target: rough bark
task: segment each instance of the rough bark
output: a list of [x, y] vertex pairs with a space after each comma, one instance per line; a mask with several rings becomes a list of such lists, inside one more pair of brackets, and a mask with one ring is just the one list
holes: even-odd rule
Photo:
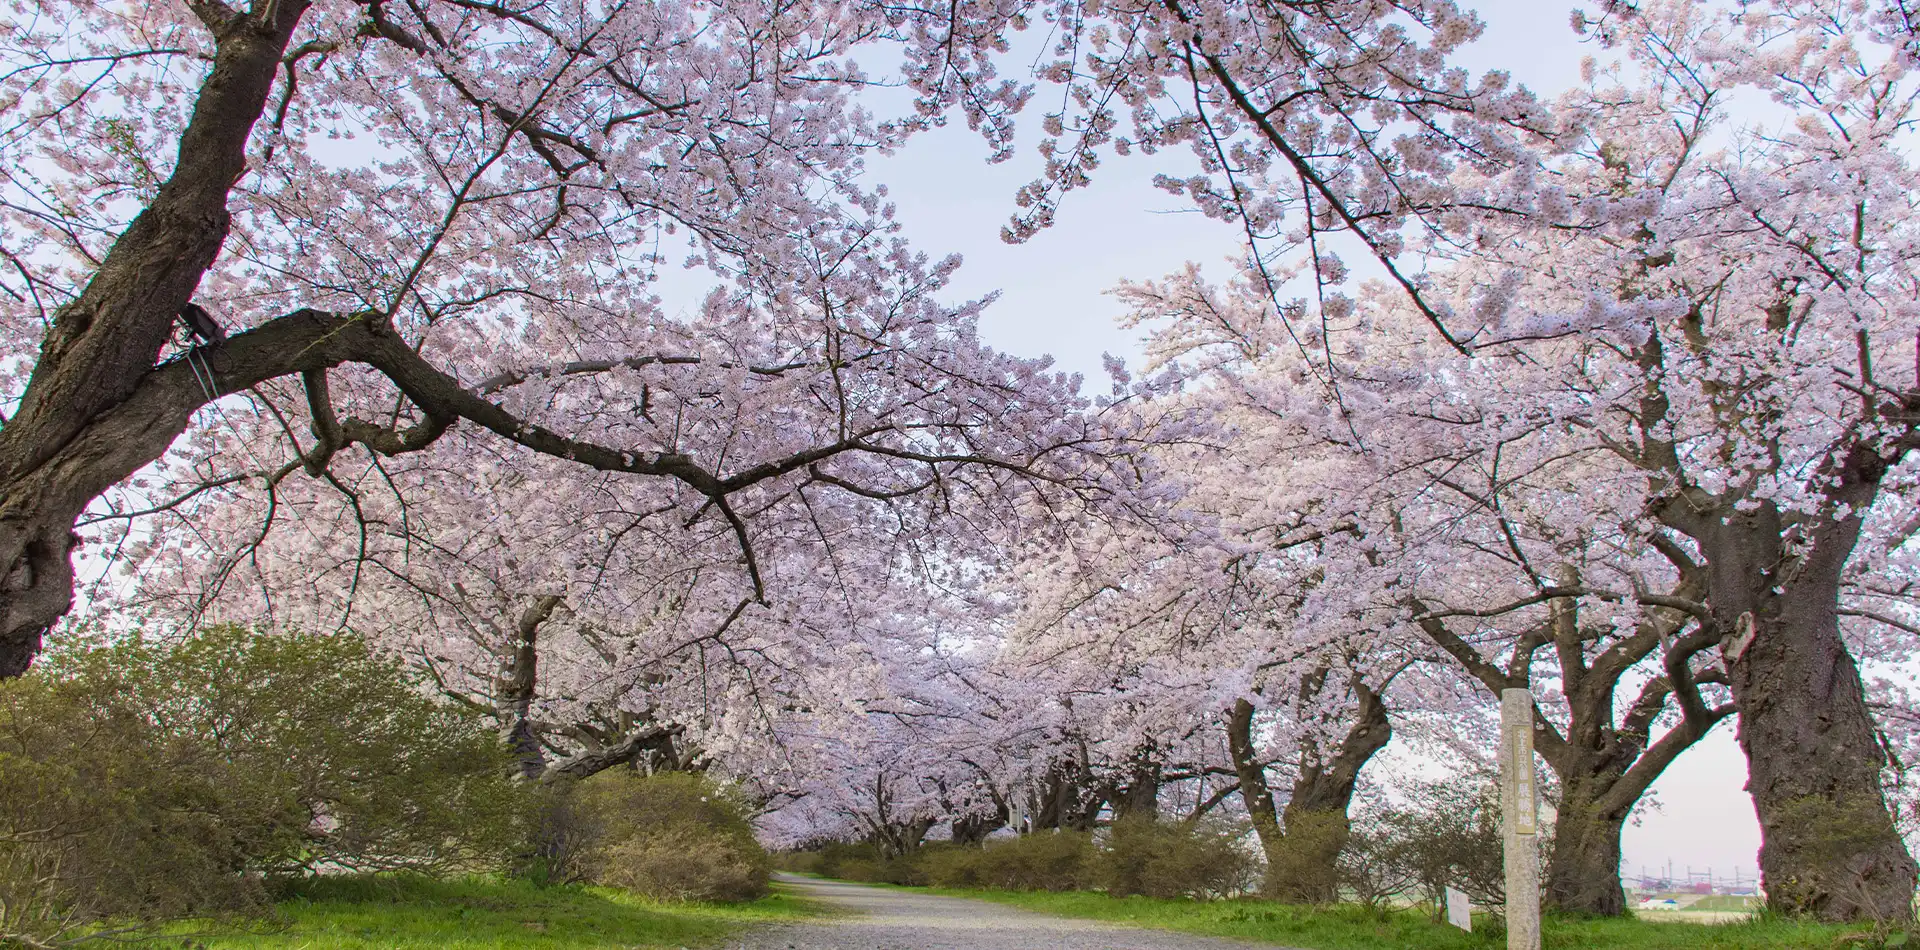
[[585, 748], [547, 764], [537, 778], [545, 782], [576, 781], [614, 768], [651, 762], [668, 768], [656, 767], [655, 771], [698, 771], [688, 767], [692, 764], [674, 755], [674, 739], [683, 732], [682, 726], [654, 724], [628, 725], [617, 738], [605, 743], [594, 743]]
[[532, 717], [533, 705], [538, 693], [539, 630], [563, 601], [558, 595], [545, 595], [536, 598], [519, 617], [514, 629], [512, 642], [505, 644], [500, 654], [501, 664], [494, 683], [493, 708], [504, 741], [514, 754], [516, 765], [523, 780], [539, 779], [547, 770], [547, 758]]
[[[1635, 804], [1672, 761], [1734, 712], [1734, 703], [1709, 707], [1699, 691], [1703, 683], [1721, 681], [1719, 673], [1694, 670], [1694, 658], [1714, 645], [1718, 636], [1710, 622], [1703, 625], [1697, 600], [1707, 581], [1697, 565], [1681, 560], [1682, 580], [1664, 595], [1645, 595], [1667, 606], [1650, 606], [1640, 626], [1624, 636], [1581, 625], [1581, 579], [1568, 572], [1548, 595], [1548, 618], [1516, 640], [1502, 669], [1448, 628], [1443, 616], [1416, 602], [1416, 616], [1423, 632], [1496, 697], [1506, 688], [1532, 688], [1536, 654], [1549, 648], [1559, 668], [1558, 684], [1567, 708], [1564, 732], [1535, 708], [1535, 749], [1560, 780], [1562, 795], [1557, 811], [1553, 852], [1544, 881], [1544, 898], [1552, 907], [1611, 917], [1627, 913], [1619, 867], [1622, 829]], [[1617, 716], [1618, 689], [1623, 676], [1653, 657], [1663, 672], [1645, 683], [1623, 716]], [[1653, 742], [1653, 725], [1672, 708], [1681, 718]]]
[[1565, 788], [1556, 812], [1552, 856], [1542, 894], [1548, 905], [1597, 915], [1616, 916], [1626, 913], [1620, 870], [1622, 855], [1621, 839], [1625, 818], [1594, 803], [1592, 794], [1584, 789], [1577, 795]]
[[1349, 812], [1361, 768], [1391, 740], [1392, 729], [1386, 706], [1379, 695], [1356, 676], [1349, 683], [1358, 703], [1351, 724], [1336, 752], [1328, 758], [1312, 747], [1302, 751], [1299, 772], [1281, 816], [1292, 856], [1284, 866], [1270, 866], [1266, 889], [1279, 899], [1302, 903], [1331, 903], [1339, 898], [1336, 862], [1347, 841], [1351, 828]]
[[1004, 802], [997, 802], [991, 810], [981, 810], [960, 815], [952, 819], [950, 837], [953, 843], [961, 845], [978, 845], [995, 831], [1007, 826], [1009, 819], [1009, 812]]
[[876, 775], [870, 791], [874, 808], [870, 813], [860, 816], [868, 829], [867, 840], [876, 847], [884, 858], [899, 857], [919, 848], [936, 821], [932, 816], [911, 814], [903, 815], [895, 813], [891, 785], [886, 774], [882, 772]]
[[226, 196], [245, 169], [245, 146], [267, 98], [289, 38], [308, 4], [297, 0], [267, 4], [260, 15], [227, 15], [209, 6], [204, 11], [217, 42], [213, 65], [201, 87], [171, 176], [115, 243], [79, 295], [55, 315], [16, 414], [0, 431], [0, 632], [0, 676], [20, 675], [38, 651], [41, 635], [71, 607], [73, 524], [85, 506], [102, 492], [160, 454], [186, 424], [169, 412], [132, 414], [162, 424], [157, 433], [135, 428], [125, 411], [155, 375], [155, 361], [174, 330], [176, 317], [217, 255], [231, 225]]
[[1083, 745], [1075, 756], [1056, 761], [1043, 776], [1041, 782], [1034, 792], [1029, 826], [1023, 833], [1045, 830], [1087, 831], [1094, 828], [1100, 813], [1107, 804], [1104, 792], [1095, 781]]
[[1151, 821], [1157, 820], [1159, 813], [1159, 795], [1162, 783], [1162, 769], [1157, 750], [1151, 743], [1135, 750], [1128, 758], [1127, 766], [1119, 784], [1108, 797], [1115, 820], [1136, 819]]
[[[1361, 768], [1390, 741], [1392, 732], [1387, 706], [1379, 694], [1355, 675], [1348, 682], [1358, 702], [1351, 723], [1339, 746], [1330, 756], [1313, 747], [1300, 751], [1299, 770], [1284, 809], [1277, 808], [1266, 775], [1266, 764], [1257, 757], [1252, 730], [1255, 709], [1249, 700], [1238, 700], [1228, 716], [1227, 735], [1240, 793], [1268, 862], [1263, 894], [1292, 903], [1327, 903], [1338, 899], [1337, 859], [1351, 830], [1349, 810]], [[1309, 700], [1324, 687], [1327, 670], [1319, 670], [1303, 679], [1302, 688]]]
[[[422, 359], [379, 313], [339, 314], [302, 309], [197, 351], [211, 377], [210, 393], [186, 360], [156, 364], [180, 312], [217, 256], [230, 227], [229, 193], [245, 170], [245, 148], [282, 63], [289, 39], [308, 5], [304, 0], [261, 0], [244, 15], [212, 0], [192, 5], [216, 38], [213, 66], [198, 90], [173, 172], [106, 254], [76, 298], [54, 316], [16, 414], [0, 428], [0, 678], [23, 674], [39, 651], [41, 638], [72, 606], [74, 524], [92, 501], [165, 453], [203, 404], [277, 377], [299, 374], [306, 383], [317, 445], [305, 457], [263, 477], [273, 480], [301, 467], [316, 475], [336, 452], [355, 443], [387, 456], [426, 447], [458, 421], [468, 421], [531, 450], [608, 471], [678, 479], [711, 499], [865, 446], [857, 435], [720, 477], [675, 453], [637, 453], [576, 440], [530, 425]], [[363, 363], [388, 377], [410, 401], [419, 421], [403, 430], [336, 415], [327, 397], [326, 369], [346, 363]], [[750, 548], [746, 567], [758, 588], [760, 578]]]
[[1264, 850], [1267, 841], [1278, 837], [1278, 811], [1266, 775], [1266, 764], [1258, 755], [1252, 728], [1256, 707], [1248, 699], [1238, 699], [1229, 712], [1226, 727], [1229, 754], [1235, 770], [1240, 797]]
[[[1665, 344], [1656, 332], [1636, 354], [1646, 376], [1637, 412], [1641, 441], [1614, 450], [1646, 471], [1662, 500], [1652, 511], [1662, 524], [1694, 540], [1700, 552], [1711, 624], [1717, 631], [1729, 686], [1740, 709], [1738, 737], [1749, 764], [1749, 788], [1764, 836], [1759, 861], [1770, 908], [1836, 920], [1897, 920], [1911, 917], [1917, 870], [1887, 807], [1880, 774], [1887, 761], [1866, 702], [1860, 673], [1839, 631], [1840, 585], [1886, 474], [1920, 446], [1920, 386], [1900, 392], [1880, 384], [1860, 389], [1860, 420], [1825, 453], [1806, 482], [1806, 495], [1818, 501], [1816, 514], [1783, 511], [1774, 501], [1738, 487], [1714, 493], [1700, 486], [1673, 440], [1658, 434], [1671, 429], [1670, 402], [1664, 390]], [[1739, 390], [1714, 391], [1720, 416], [1781, 434], [1792, 427], [1742, 404]], [[1787, 335], [1794, 301], [1788, 298], [1768, 310], [1767, 332]], [[1862, 384], [1871, 380], [1864, 330], [1860, 335]], [[1920, 338], [1916, 338], [1916, 370], [1920, 372]]]
[[1768, 503], [1748, 511], [1692, 521], [1712, 578], [1712, 611], [1726, 637], [1722, 647], [1741, 712], [1738, 737], [1749, 763], [1749, 788], [1764, 836], [1759, 861], [1770, 908], [1835, 920], [1900, 920], [1911, 916], [1917, 868], [1892, 820], [1881, 781], [1885, 760], [1857, 666], [1840, 635], [1838, 616], [1841, 576], [1858, 535], [1860, 516], [1814, 526], [1812, 550], [1795, 556], [1781, 542], [1788, 535], [1780, 511]]

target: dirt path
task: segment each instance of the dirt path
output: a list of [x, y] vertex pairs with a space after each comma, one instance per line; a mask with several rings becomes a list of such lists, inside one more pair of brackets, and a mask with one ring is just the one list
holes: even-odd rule
[[905, 891], [780, 875], [780, 881], [802, 895], [855, 913], [811, 924], [784, 926], [757, 932], [727, 945], [732, 950], [1252, 950], [1257, 947], [1272, 950], [1272, 946], [1130, 927], [1104, 922], [1052, 917], [985, 902], [927, 895]]

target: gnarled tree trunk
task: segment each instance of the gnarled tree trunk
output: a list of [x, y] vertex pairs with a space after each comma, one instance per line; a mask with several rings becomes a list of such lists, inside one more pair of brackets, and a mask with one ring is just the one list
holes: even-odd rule
[[1076, 755], [1056, 761], [1043, 776], [1040, 784], [1033, 792], [1029, 827], [1021, 830], [1026, 833], [1044, 830], [1088, 831], [1094, 828], [1099, 815], [1106, 805], [1105, 790], [1097, 787], [1086, 757], [1086, 750], [1081, 746]]
[[518, 618], [511, 643], [502, 646], [499, 669], [494, 681], [493, 712], [504, 741], [514, 754], [516, 765], [522, 779], [537, 780], [547, 772], [547, 758], [532, 717], [533, 706], [538, 694], [538, 630], [563, 602], [558, 595], [544, 595], [536, 598]]
[[1575, 788], [1563, 784], [1561, 800], [1556, 809], [1552, 857], [1543, 887], [1545, 901], [1552, 906], [1598, 915], [1617, 916], [1626, 913], [1626, 901], [1621, 879], [1622, 835], [1626, 815], [1601, 805], [1598, 800], [1607, 796], [1593, 786], [1607, 783], [1583, 781]]
[[[1647, 611], [1639, 626], [1624, 636], [1615, 634], [1610, 621], [1597, 628], [1583, 628], [1580, 617], [1581, 580], [1569, 567], [1551, 596], [1546, 621], [1517, 638], [1501, 669], [1448, 627], [1443, 616], [1416, 602], [1416, 619], [1423, 632], [1496, 697], [1506, 688], [1532, 688], [1536, 654], [1551, 647], [1568, 715], [1564, 733], [1535, 708], [1535, 749], [1560, 780], [1562, 795], [1556, 813], [1553, 852], [1543, 886], [1547, 903], [1563, 909], [1611, 917], [1627, 912], [1619, 868], [1623, 825], [1635, 805], [1671, 761], [1735, 711], [1732, 703], [1709, 708], [1699, 691], [1702, 683], [1723, 681], [1718, 672], [1694, 670], [1693, 659], [1716, 643], [1716, 634], [1697, 599], [1706, 582], [1698, 567], [1674, 552], [1682, 580], [1664, 595], [1645, 594]], [[1646, 681], [1623, 718], [1616, 718], [1616, 698], [1622, 677], [1652, 657], [1660, 663], [1663, 673]], [[1681, 712], [1680, 721], [1654, 742], [1651, 728], [1670, 707]]]
[[[154, 364], [173, 331], [177, 316], [220, 251], [231, 223], [226, 196], [245, 169], [247, 140], [268, 96], [293, 29], [308, 5], [298, 0], [267, 6], [261, 15], [234, 15], [212, 24], [217, 46], [212, 68], [200, 90], [171, 175], [110, 250], [77, 298], [56, 313], [15, 416], [0, 429], [0, 677], [21, 675], [37, 654], [42, 636], [72, 606], [74, 522], [93, 499], [164, 453], [205, 396], [154, 379], [167, 373]], [[173, 382], [186, 382], [187, 368], [178, 366]]]
[[1009, 819], [1009, 812], [1004, 802], [996, 802], [994, 809], [975, 811], [959, 815], [951, 820], [951, 842], [961, 845], [979, 845], [995, 831], [1007, 826]]
[[1126, 769], [1119, 784], [1108, 797], [1115, 820], [1133, 819], [1151, 821], [1157, 820], [1159, 812], [1159, 794], [1162, 782], [1162, 769], [1156, 748], [1150, 743], [1137, 749], [1129, 756]]
[[[1257, 757], [1252, 729], [1255, 707], [1247, 700], [1238, 700], [1228, 716], [1227, 737], [1241, 795], [1268, 864], [1262, 893], [1277, 899], [1297, 903], [1326, 903], [1337, 900], [1339, 879], [1336, 862], [1350, 832], [1349, 810], [1361, 768], [1392, 739], [1387, 707], [1379, 694], [1354, 675], [1349, 682], [1358, 702], [1346, 735], [1330, 757], [1313, 748], [1301, 749], [1299, 771], [1284, 809], [1277, 808], [1265, 774], [1266, 764]], [[1316, 693], [1325, 676], [1324, 670], [1310, 676]]]
[[[1804, 474], [1782, 470], [1750, 472], [1748, 482], [1715, 491], [1702, 486], [1671, 435], [1665, 344], [1657, 332], [1636, 353], [1646, 374], [1637, 422], [1645, 437], [1626, 457], [1649, 472], [1664, 500], [1652, 512], [1659, 521], [1697, 544], [1727, 680], [1740, 710], [1738, 738], [1749, 764], [1749, 788], [1764, 836], [1758, 860], [1770, 908], [1836, 920], [1902, 920], [1912, 917], [1917, 868], [1887, 808], [1881, 776], [1886, 761], [1855, 661], [1841, 635], [1838, 621], [1842, 581], [1887, 473], [1920, 447], [1920, 385], [1901, 391], [1882, 385], [1860, 390], [1860, 417]], [[1787, 458], [1782, 443], [1749, 442], [1750, 437], [1781, 440], [1794, 426], [1763, 412], [1752, 420], [1755, 436], [1742, 435], [1739, 443], [1760, 448], [1757, 457]], [[1722, 416], [1740, 421], [1753, 413], [1740, 387], [1710, 389]], [[1766, 310], [1768, 333], [1791, 337], [1796, 300], [1791, 292]], [[1802, 478], [1794, 511], [1760, 493], [1759, 484]], [[1870, 380], [1867, 331], [1860, 330], [1858, 370]]]
[[1790, 913], [1810, 913], [1826, 919], [1902, 920], [1911, 917], [1917, 868], [1890, 816], [1880, 775], [1886, 762], [1857, 667], [1839, 632], [1838, 616], [1841, 576], [1859, 533], [1860, 515], [1819, 524], [1810, 532], [1812, 549], [1797, 553], [1785, 550], [1786, 528], [1778, 508], [1763, 502], [1749, 511], [1691, 520], [1712, 578], [1711, 610], [1725, 634], [1722, 649], [1741, 711], [1738, 737], [1749, 763], [1749, 786], [1764, 836], [1759, 861], [1770, 907]]

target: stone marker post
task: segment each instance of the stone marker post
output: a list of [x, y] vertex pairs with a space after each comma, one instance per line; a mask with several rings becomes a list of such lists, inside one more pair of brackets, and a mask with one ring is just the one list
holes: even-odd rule
[[1500, 777], [1505, 868], [1508, 950], [1541, 950], [1537, 788], [1533, 741], [1533, 696], [1529, 689], [1504, 689], [1502, 695]]

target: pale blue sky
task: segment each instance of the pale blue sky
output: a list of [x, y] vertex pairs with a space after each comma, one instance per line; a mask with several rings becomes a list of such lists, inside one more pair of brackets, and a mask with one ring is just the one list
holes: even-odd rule
[[[987, 165], [985, 146], [961, 125], [924, 134], [892, 158], [872, 163], [873, 180], [888, 184], [908, 237], [930, 254], [961, 253], [966, 260], [952, 292], [971, 299], [998, 290], [1002, 296], [982, 319], [985, 341], [1020, 356], [1052, 355], [1061, 367], [1097, 378], [1103, 353], [1110, 352], [1138, 365], [1140, 349], [1130, 333], [1114, 325], [1121, 308], [1104, 292], [1123, 278], [1150, 279], [1176, 270], [1189, 260], [1215, 268], [1240, 248], [1237, 232], [1188, 210], [1183, 200], [1150, 187], [1151, 175], [1168, 167], [1142, 159], [1110, 160], [1097, 172], [1094, 186], [1069, 196], [1055, 227], [1023, 245], [1008, 246], [998, 236], [1013, 209], [1012, 195], [1037, 167], [1035, 116], [1028, 115], [1021, 151], [1006, 164]], [[1624, 868], [1629, 874], [1666, 865], [1753, 875], [1760, 836], [1750, 800], [1743, 790], [1747, 770], [1729, 722], [1679, 759], [1655, 787], [1658, 808], [1642, 808], [1626, 834]], [[1553, 0], [1467, 0], [1489, 25], [1487, 33], [1461, 62], [1476, 72], [1502, 68], [1538, 92], [1549, 96], [1578, 81], [1581, 59], [1588, 54], [1568, 25], [1574, 4]]]

